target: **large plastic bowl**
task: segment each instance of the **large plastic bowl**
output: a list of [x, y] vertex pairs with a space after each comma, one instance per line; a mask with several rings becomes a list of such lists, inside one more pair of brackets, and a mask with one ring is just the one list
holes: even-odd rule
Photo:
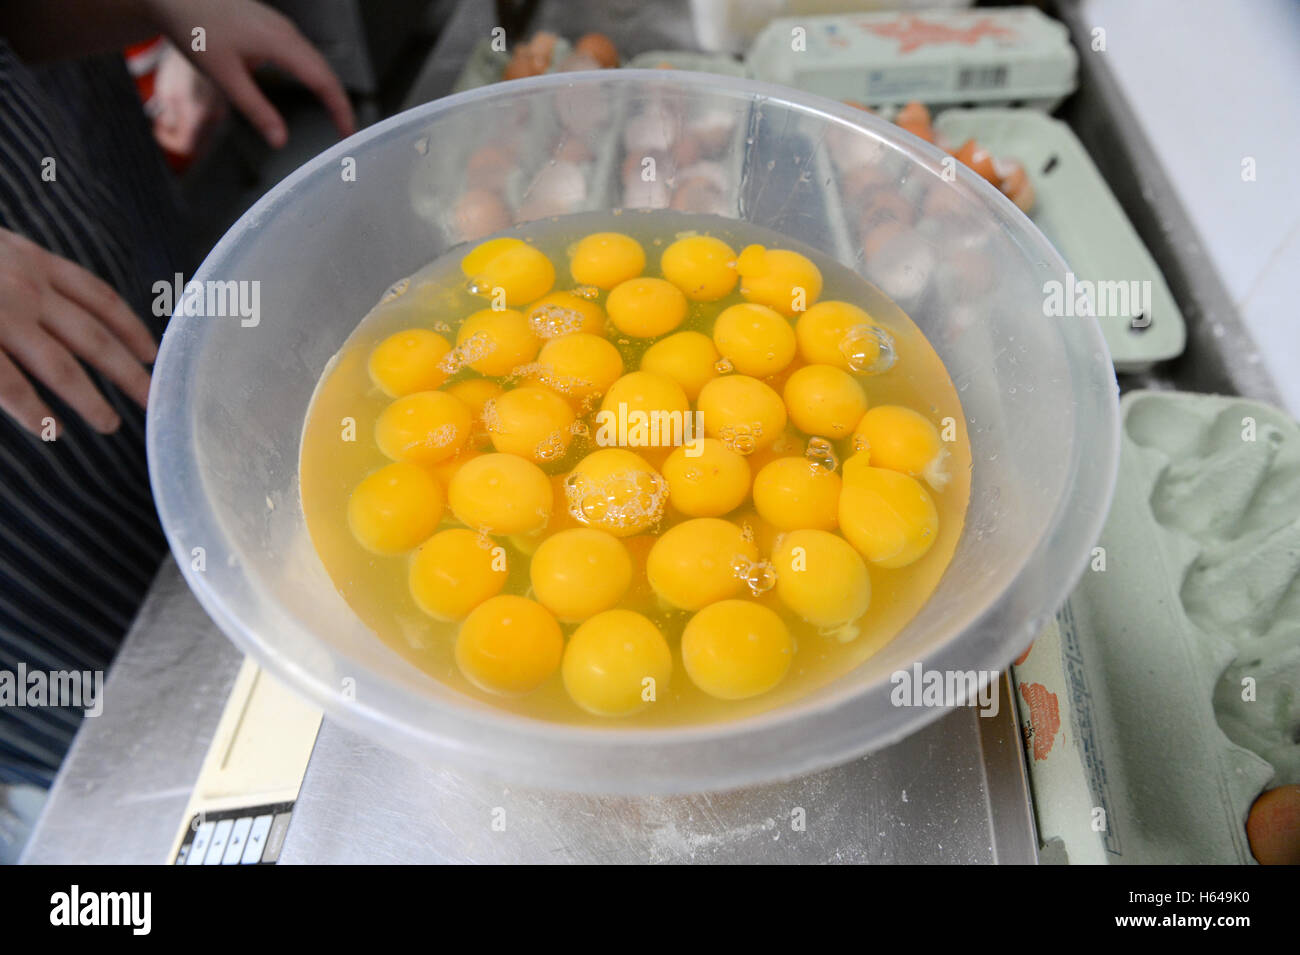
[[[1118, 461], [1117, 389], [1103, 337], [1093, 319], [1045, 317], [1045, 283], [1065, 281], [1066, 265], [1044, 236], [995, 189], [936, 149], [861, 111], [779, 87], [714, 75], [662, 70], [621, 70], [550, 75], [452, 95], [379, 123], [316, 157], [268, 193], [218, 242], [194, 280], [260, 282], [259, 320], [176, 314], [164, 336], [150, 395], [147, 448], [157, 506], [174, 554], [197, 598], [231, 640], [284, 683], [321, 707], [329, 718], [409, 755], [522, 783], [585, 791], [656, 793], [728, 788], [813, 771], [897, 741], [944, 711], [892, 705], [890, 675], [916, 663], [937, 671], [999, 671], [1030, 644], [1084, 570], [1108, 507]], [[932, 599], [880, 653], [813, 695], [747, 719], [671, 729], [583, 728], [522, 718], [468, 699], [407, 663], [374, 637], [337, 594], [310, 543], [298, 494], [298, 456], [304, 416], [322, 370], [387, 286], [461, 241], [449, 212], [462, 193], [468, 151], [477, 144], [524, 136], [523, 167], [513, 173], [517, 196], [549, 162], [561, 128], [588, 146], [596, 161], [582, 164], [589, 210], [620, 203], [623, 125], [649, 107], [667, 124], [684, 109], [733, 116], [741, 125], [730, 150], [736, 173], [723, 214], [776, 230], [831, 255], [890, 293], [920, 326], [944, 361], [963, 402], [974, 460], [972, 495], [960, 545]], [[875, 166], [872, 178], [903, 199], [866, 214], [902, 225], [880, 252], [864, 257], [850, 230], [862, 212], [841, 202], [835, 160]]]

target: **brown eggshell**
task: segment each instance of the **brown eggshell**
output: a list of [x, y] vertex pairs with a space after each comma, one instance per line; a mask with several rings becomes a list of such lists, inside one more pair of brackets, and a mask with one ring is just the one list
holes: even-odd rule
[[456, 203], [453, 213], [456, 228], [463, 240], [472, 241], [507, 228], [511, 223], [510, 213], [504, 202], [497, 193], [484, 189], [471, 189], [464, 193]]
[[579, 38], [574, 47], [575, 51], [587, 55], [597, 62], [602, 68], [613, 68], [618, 66], [620, 62], [619, 54], [612, 40], [606, 35], [599, 33], [588, 33]]
[[1300, 785], [1287, 785], [1268, 790], [1259, 797], [1252, 806], [1245, 825], [1251, 850], [1257, 861], [1264, 865], [1300, 865]]

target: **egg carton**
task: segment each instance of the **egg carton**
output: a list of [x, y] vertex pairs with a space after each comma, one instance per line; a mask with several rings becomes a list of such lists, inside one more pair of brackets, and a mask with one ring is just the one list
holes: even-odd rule
[[1300, 782], [1300, 426], [1274, 407], [1239, 398], [1138, 390], [1121, 401], [1123, 428], [1119, 479], [1114, 501], [1090, 568], [1062, 610], [1013, 668], [1044, 858], [1075, 863], [1246, 863], [1252, 861], [1244, 827], [1251, 804], [1265, 787]]
[[875, 108], [918, 100], [934, 106], [971, 104], [1022, 105], [1051, 112], [1076, 86], [1077, 57], [1065, 26], [1031, 7], [987, 8], [966, 12], [931, 10], [788, 17], [772, 20], [756, 37], [745, 57], [755, 77], [840, 100], [854, 101]]
[[[610, 171], [608, 207], [646, 209], [669, 207], [691, 166], [698, 164], [705, 179], [716, 178], [722, 193], [733, 193], [742, 171], [748, 122], [739, 120], [730, 132], [728, 141], [715, 155], [693, 160], [678, 160], [669, 155], [665, 168], [656, 169], [656, 180], [630, 191], [624, 184], [623, 167], [629, 154], [626, 140], [636, 132], [628, 128], [636, 116], [630, 116], [627, 123], [612, 125], [603, 147]], [[748, 77], [748, 71], [742, 63], [727, 55], [670, 50], [650, 50], [636, 55], [623, 64], [624, 68], [639, 69], [667, 68], [739, 77]], [[665, 106], [665, 114], [658, 124], [648, 119], [649, 133], [656, 125], [672, 132], [676, 139], [673, 145], [679, 143], [691, 124], [704, 118], [697, 108], [679, 117], [670, 106]], [[696, 202], [686, 201], [683, 211], [713, 213], [734, 217], [739, 210], [709, 205], [707, 195], [700, 195]], [[660, 166], [664, 166], [664, 150], [654, 148], [652, 143], [637, 151], [637, 155], [658, 155]], [[631, 107], [624, 102], [622, 115], [627, 116]]]
[[[606, 125], [618, 125], [618, 104], [601, 99], [593, 103], [583, 90], [568, 92], [573, 102], [564, 101], [565, 92], [542, 108], [534, 105], [524, 117], [503, 115], [500, 123], [469, 125], [451, 140], [450, 160], [428, 174], [436, 178], [448, 169], [461, 170], [463, 179], [457, 184], [458, 195], [472, 187], [468, 169], [472, 158], [481, 148], [510, 143], [525, 162], [509, 169], [497, 191], [510, 213], [517, 219], [531, 219], [604, 207], [607, 198], [605, 188], [611, 177], [607, 152], [599, 148]], [[457, 93], [501, 81], [510, 54], [493, 49], [490, 40], [477, 42], [452, 88]], [[437, 212], [440, 228], [452, 245], [464, 240], [448, 204], [441, 203]], [[558, 37], [551, 63], [561, 63], [573, 49], [569, 41]], [[565, 149], [578, 145], [578, 158], [566, 158]], [[567, 116], [557, 114], [556, 109], [567, 110]]]
[[934, 120], [934, 129], [942, 144], [955, 148], [972, 138], [998, 158], [1021, 162], [1037, 195], [1029, 216], [1054, 244], [1068, 264], [1077, 282], [1073, 290], [1064, 287], [1062, 303], [1077, 302], [1081, 282], [1094, 283], [1093, 310], [1107, 313], [1097, 316], [1117, 371], [1134, 374], [1182, 353], [1186, 342], [1186, 322], [1161, 273], [1082, 144], [1066, 124], [1032, 110], [974, 109], [945, 111]]

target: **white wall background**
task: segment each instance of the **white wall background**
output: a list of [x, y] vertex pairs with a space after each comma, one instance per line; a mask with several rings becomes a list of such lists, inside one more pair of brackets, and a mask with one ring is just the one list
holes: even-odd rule
[[[1199, 233], [1293, 414], [1300, 414], [1300, 214], [1300, 4], [1292, 0], [1085, 0], [1083, 11], [1091, 24], [1105, 28], [1109, 61]], [[1242, 160], [1254, 157], [1257, 181], [1242, 182]]]

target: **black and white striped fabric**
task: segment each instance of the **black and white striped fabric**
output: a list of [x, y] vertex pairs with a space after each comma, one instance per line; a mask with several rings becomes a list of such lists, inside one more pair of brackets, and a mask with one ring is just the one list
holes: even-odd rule
[[[166, 550], [151, 498], [146, 467], [143, 412], [91, 368], [91, 375], [124, 422], [116, 435], [99, 436], [47, 390], [41, 393], [65, 426], [58, 441], [43, 443], [0, 414], [0, 670], [106, 670]], [[29, 70], [0, 39], [0, 224], [79, 264], [108, 281], [159, 335], [161, 322], [151, 315], [152, 283], [185, 269], [176, 204], [164, 165], [121, 57], [102, 57]], [[50, 783], [82, 717], [80, 710], [0, 706], [0, 782]], [[46, 156], [55, 159], [55, 180], [45, 181], [41, 174]]]

